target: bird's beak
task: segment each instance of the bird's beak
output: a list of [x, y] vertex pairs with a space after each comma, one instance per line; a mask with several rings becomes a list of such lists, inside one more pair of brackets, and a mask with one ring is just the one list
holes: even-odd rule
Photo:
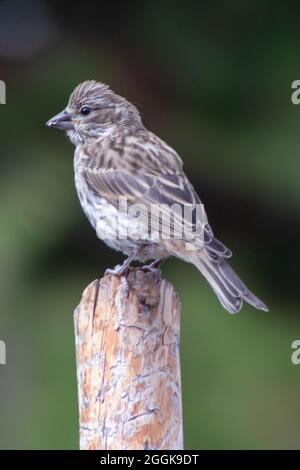
[[70, 130], [74, 129], [74, 125], [72, 121], [72, 115], [70, 114], [65, 110], [63, 111], [47, 121], [46, 126], [58, 128], [64, 130]]

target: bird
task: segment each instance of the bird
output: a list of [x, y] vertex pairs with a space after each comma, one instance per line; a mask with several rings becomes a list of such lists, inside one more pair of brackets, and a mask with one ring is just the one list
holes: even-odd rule
[[[222, 305], [228, 312], [233, 313], [240, 311], [244, 301], [260, 310], [268, 311], [268, 307], [253, 293], [247, 287], [226, 261], [232, 254], [231, 250], [215, 237], [207, 218], [204, 206], [193, 186], [184, 172], [182, 159], [174, 149], [144, 126], [140, 113], [136, 106], [123, 97], [117, 94], [106, 84], [93, 80], [88, 80], [79, 84], [71, 94], [67, 105], [64, 110], [47, 121], [46, 126], [64, 130], [75, 148], [73, 165], [76, 189], [82, 208], [98, 237], [114, 250], [120, 251], [127, 256], [124, 263], [106, 271], [118, 276], [126, 276], [132, 262], [136, 261], [144, 265], [147, 270], [157, 270], [168, 257], [173, 256], [194, 265], [206, 279]], [[183, 215], [187, 207], [189, 216]], [[162, 220], [170, 221], [165, 224]]]

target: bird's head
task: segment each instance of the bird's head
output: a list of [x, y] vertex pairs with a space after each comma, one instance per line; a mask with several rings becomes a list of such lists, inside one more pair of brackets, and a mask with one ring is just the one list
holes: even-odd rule
[[141, 119], [137, 108], [124, 98], [116, 94], [105, 84], [91, 80], [83, 82], [77, 86], [71, 95], [67, 106], [63, 111], [52, 118], [45, 124], [49, 127], [55, 127], [66, 131], [72, 142], [76, 144], [90, 137], [95, 138], [107, 135], [117, 127], [124, 125], [141, 125]]

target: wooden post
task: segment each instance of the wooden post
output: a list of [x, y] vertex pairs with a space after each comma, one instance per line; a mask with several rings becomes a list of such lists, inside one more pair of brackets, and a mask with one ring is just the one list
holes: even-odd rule
[[85, 450], [164, 449], [183, 449], [181, 390], [179, 350], [180, 318], [180, 304], [171, 284], [152, 273], [137, 268], [131, 269], [126, 278], [109, 275], [93, 282], [85, 289], [80, 303], [74, 313], [80, 428], [80, 448]]

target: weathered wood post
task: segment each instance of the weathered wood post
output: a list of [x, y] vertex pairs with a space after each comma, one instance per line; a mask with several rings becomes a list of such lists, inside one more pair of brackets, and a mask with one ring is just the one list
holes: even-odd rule
[[108, 275], [91, 283], [83, 293], [81, 301], [74, 314], [80, 430], [80, 448], [88, 450], [102, 449], [183, 449], [181, 389], [179, 348], [180, 326], [180, 304], [171, 284], [152, 273], [137, 269], [131, 269], [126, 278]]

